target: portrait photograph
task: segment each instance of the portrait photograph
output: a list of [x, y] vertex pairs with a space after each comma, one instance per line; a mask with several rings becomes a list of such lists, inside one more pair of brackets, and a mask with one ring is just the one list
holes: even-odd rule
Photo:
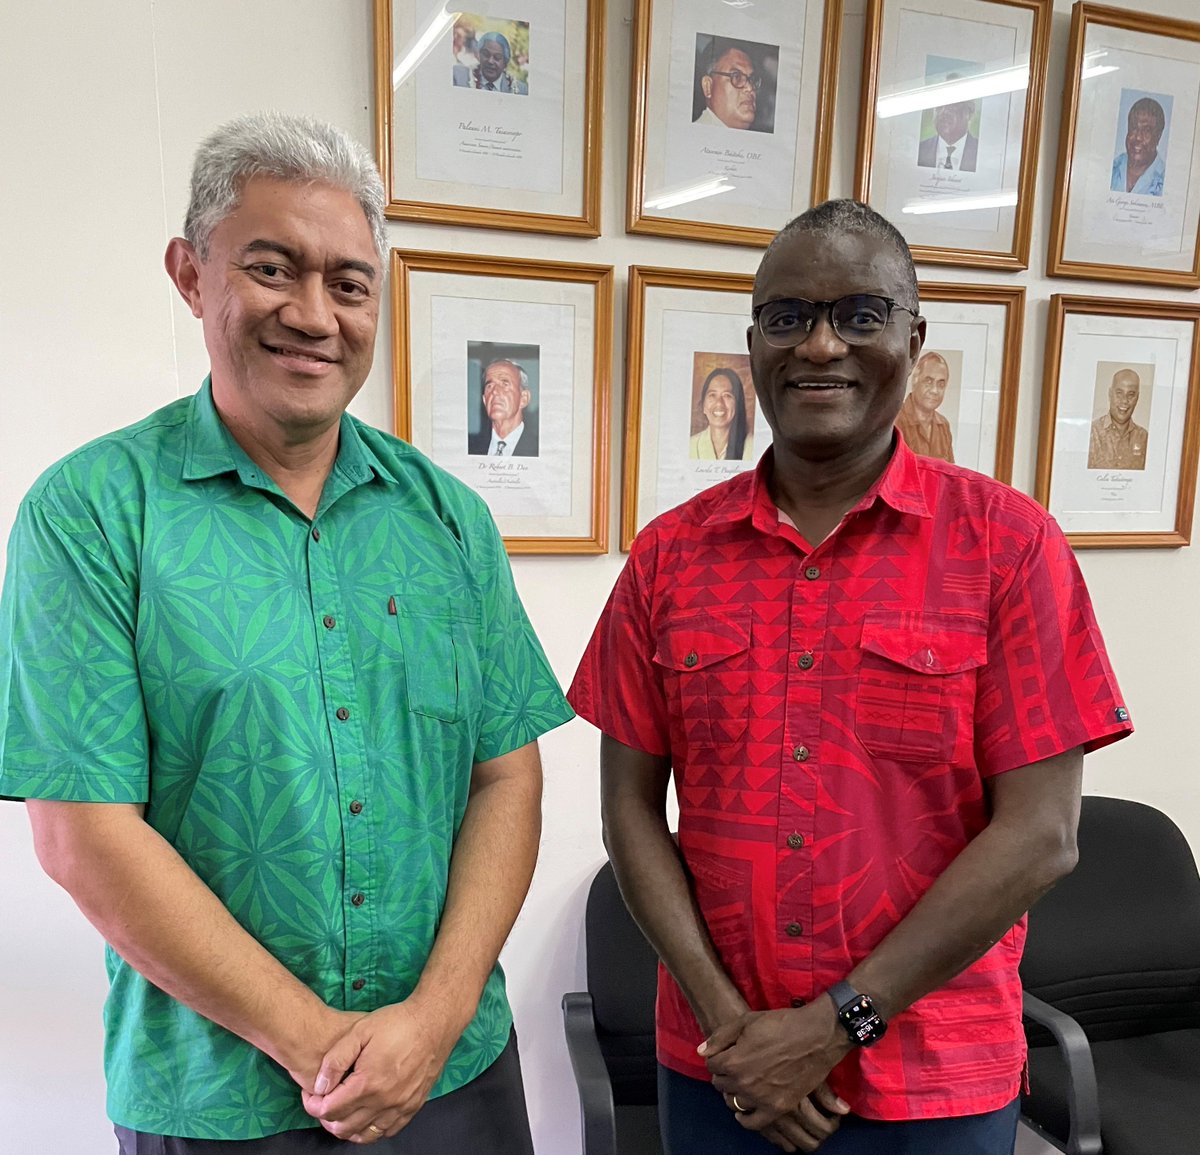
[[539, 454], [538, 394], [540, 348], [535, 345], [520, 345], [504, 342], [468, 341], [466, 405], [467, 421], [467, 454], [473, 456], [537, 458]]
[[1050, 0], [867, 0], [855, 191], [856, 198], [869, 204], [898, 226], [918, 262], [1016, 271], [1027, 267], [1032, 226], [1032, 209], [1051, 18]]
[[599, 236], [602, 87], [606, 0], [517, 0], [490, 8], [480, 2], [467, 11], [451, 10], [439, 0], [374, 0], [374, 59], [377, 156], [387, 199], [384, 212], [389, 218], [455, 225], [586, 236]]
[[608, 412], [611, 387], [612, 267], [453, 254], [392, 250], [396, 432], [477, 493], [488, 506], [511, 553], [604, 553], [607, 547]]
[[[919, 167], [951, 171], [976, 172], [978, 160], [980, 101], [971, 99], [953, 101], [923, 110], [921, 117], [920, 134], [916, 162]], [[925, 76], [926, 86], [952, 82], [977, 74], [980, 70], [977, 63], [927, 54]]]
[[1110, 188], [1113, 192], [1158, 197], [1163, 196], [1171, 109], [1173, 100], [1170, 94], [1144, 92], [1139, 90], [1122, 89], [1117, 121], [1117, 136], [1114, 152]]
[[920, 309], [926, 320], [926, 340], [914, 366], [896, 424], [907, 445], [917, 454], [952, 462], [1005, 482], [1011, 482], [1021, 361], [1021, 339], [1024, 315], [1024, 288], [921, 281], [919, 285]]
[[1079, 547], [1180, 546], [1190, 542], [1200, 420], [1196, 381], [1200, 375], [1200, 305], [1166, 301], [1143, 301], [1055, 294], [1052, 298], [1047, 336], [1035, 495], [1057, 519], [1072, 545]]
[[1200, 286], [1200, 24], [1079, 2], [1072, 10], [1054, 197], [1047, 255], [1047, 275], [1185, 288]]
[[634, 27], [634, 83], [631, 111], [627, 219], [627, 232], [763, 246], [793, 216], [827, 197], [842, 0], [762, 0], [756, 4], [698, 5], [681, 0], [636, 0]]
[[707, 461], [754, 461], [754, 422], [756, 406], [748, 355], [696, 351], [693, 360], [691, 419], [688, 426], [687, 455], [690, 460]]
[[453, 26], [450, 45], [452, 58], [451, 77], [453, 86], [501, 94], [524, 96], [529, 95], [529, 61], [530, 27], [528, 22], [464, 13], [458, 17]]
[[706, 33], [696, 33], [692, 122], [709, 126], [768, 133], [774, 132], [775, 107], [780, 46], [731, 39]]

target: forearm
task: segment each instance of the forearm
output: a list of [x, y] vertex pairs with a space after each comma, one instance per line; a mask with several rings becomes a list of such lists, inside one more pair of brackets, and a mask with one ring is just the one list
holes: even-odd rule
[[321, 1000], [244, 930], [201, 879], [131, 805], [28, 802], [39, 857], [52, 878], [67, 890], [82, 912], [124, 960], [156, 986], [200, 1014], [238, 1035], [291, 1070], [317, 1066], [330, 1033], [330, 1012]]
[[642, 754], [645, 763], [637, 766], [638, 753], [604, 737], [602, 760], [606, 782], [603, 801], [604, 839], [620, 889], [631, 913], [685, 996], [705, 1033], [747, 1010], [747, 1005], [723, 967], [692, 890], [680, 852], [670, 832], [657, 785], [651, 789], [652, 798], [639, 788], [650, 774], [669, 779], [669, 766]]
[[1040, 897], [1073, 868], [1076, 858], [1075, 835], [1078, 813], [1078, 778], [1083, 752], [1071, 751], [1033, 767], [1010, 772], [1016, 775], [1060, 772], [1068, 779], [1075, 777], [1075, 798], [1048, 799], [1046, 806], [1025, 806], [994, 815], [992, 821], [953, 861], [895, 929], [847, 977], [852, 986], [870, 995], [878, 1011], [886, 1018], [894, 1017], [920, 998], [946, 983], [985, 954]]
[[527, 895], [535, 865], [541, 829], [541, 770], [536, 743], [505, 756], [514, 772], [493, 776], [487, 773], [487, 762], [475, 767], [479, 782], [473, 786], [451, 858], [445, 905], [434, 945], [412, 997], [417, 1007], [428, 1007], [439, 1021], [451, 1046], [473, 1018], [485, 985]]

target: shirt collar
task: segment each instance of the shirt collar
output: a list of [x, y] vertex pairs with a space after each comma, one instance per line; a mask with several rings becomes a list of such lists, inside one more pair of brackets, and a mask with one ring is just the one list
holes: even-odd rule
[[[236, 471], [243, 484], [259, 488], [271, 486], [270, 480], [234, 439], [221, 420], [213, 402], [210, 375], [193, 398], [187, 425], [187, 443], [181, 476], [184, 481], [201, 480]], [[340, 420], [338, 453], [333, 469], [355, 484], [370, 481], [372, 474], [385, 483], [396, 484], [397, 480], [362, 437], [356, 420], [344, 412]]]
[[[769, 479], [774, 466], [774, 449], [772, 445], [766, 450], [752, 474], [738, 479], [741, 483], [731, 485], [702, 523], [706, 527], [722, 525], [752, 518], [755, 527], [770, 533], [776, 533], [779, 525], [778, 510], [770, 494]], [[878, 499], [899, 512], [924, 517], [931, 517], [922, 486], [919, 460], [902, 439], [894, 434], [892, 455], [880, 476], [849, 513], [854, 513], [868, 508]]]

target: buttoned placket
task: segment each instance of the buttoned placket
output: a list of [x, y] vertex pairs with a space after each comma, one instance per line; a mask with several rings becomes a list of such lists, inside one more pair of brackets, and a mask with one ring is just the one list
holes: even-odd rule
[[357, 690], [346, 630], [347, 608], [342, 604], [337, 563], [337, 524], [324, 504], [308, 533], [307, 563], [311, 612], [316, 637], [320, 679], [330, 735], [344, 849], [343, 915], [345, 924], [345, 968], [343, 976], [345, 1008], [368, 1010], [374, 1005], [372, 996], [377, 938], [377, 906], [373, 875], [376, 850], [371, 815], [365, 742], [361, 721], [357, 714]]

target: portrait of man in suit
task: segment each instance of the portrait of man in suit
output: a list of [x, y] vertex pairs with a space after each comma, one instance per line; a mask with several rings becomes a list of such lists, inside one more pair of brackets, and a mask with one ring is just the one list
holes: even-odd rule
[[510, 69], [514, 59], [514, 52], [508, 36], [496, 31], [488, 31], [478, 37], [475, 46], [475, 66], [462, 62], [456, 51], [452, 77], [454, 86], [517, 95], [528, 95], [528, 87], [525, 81], [513, 75]]
[[[920, 141], [917, 162], [919, 167], [953, 171], [976, 172], [979, 138], [969, 130], [976, 111], [976, 103], [973, 99], [937, 106], [933, 111], [934, 134]], [[958, 74], [952, 73], [945, 78], [949, 80], [962, 79]]]
[[531, 411], [529, 407], [534, 398], [529, 373], [517, 361], [498, 357], [483, 366], [479, 384], [482, 407], [486, 418], [479, 432], [468, 435], [467, 455], [499, 457], [537, 457], [539, 453], [539, 437], [536, 411]]

